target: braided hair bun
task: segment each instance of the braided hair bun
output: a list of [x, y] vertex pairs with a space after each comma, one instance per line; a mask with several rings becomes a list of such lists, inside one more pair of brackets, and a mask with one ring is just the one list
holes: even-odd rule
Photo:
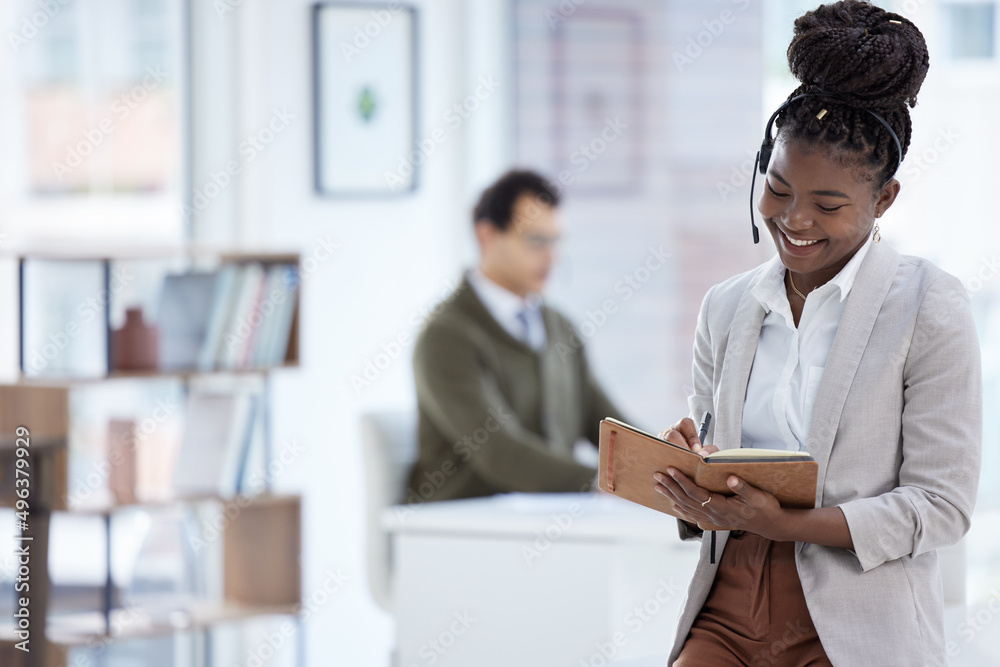
[[788, 98], [807, 93], [825, 93], [836, 97], [808, 97], [789, 106], [775, 122], [781, 135], [829, 145], [852, 154], [853, 159], [874, 168], [882, 183], [889, 178], [896, 167], [897, 152], [892, 138], [882, 125], [865, 110], [875, 112], [884, 118], [899, 138], [904, 156], [909, 146], [912, 128], [909, 111], [916, 103], [916, 97], [928, 70], [929, 56], [925, 40], [919, 29], [904, 17], [859, 0], [844, 0], [822, 6], [801, 16], [794, 22], [794, 35], [787, 52], [790, 71], [802, 83]]

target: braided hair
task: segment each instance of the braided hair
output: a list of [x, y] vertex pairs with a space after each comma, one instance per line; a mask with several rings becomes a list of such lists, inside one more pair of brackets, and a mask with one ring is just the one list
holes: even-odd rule
[[845, 0], [817, 7], [794, 22], [794, 35], [786, 53], [791, 73], [802, 83], [787, 99], [806, 93], [824, 93], [836, 97], [808, 97], [791, 104], [776, 120], [779, 137], [799, 139], [833, 148], [844, 164], [867, 166], [864, 180], [888, 181], [896, 167], [898, 153], [890, 134], [866, 109], [881, 115], [898, 136], [904, 157], [910, 143], [912, 127], [908, 107], [912, 108], [929, 66], [929, 56], [925, 40], [919, 29], [904, 17], [859, 0]]

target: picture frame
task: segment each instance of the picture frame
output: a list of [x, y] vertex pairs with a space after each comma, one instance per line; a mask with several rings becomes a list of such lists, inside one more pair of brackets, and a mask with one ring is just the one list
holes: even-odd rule
[[317, 195], [333, 197], [391, 197], [408, 195], [418, 188], [422, 156], [415, 150], [417, 142], [418, 13], [416, 7], [393, 1], [383, 5], [354, 2], [323, 2], [312, 5], [314, 124], [314, 185]]

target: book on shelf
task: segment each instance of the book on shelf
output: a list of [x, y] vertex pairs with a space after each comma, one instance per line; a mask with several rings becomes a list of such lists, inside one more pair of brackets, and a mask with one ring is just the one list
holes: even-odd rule
[[237, 290], [232, 296], [231, 313], [223, 339], [219, 355], [216, 361], [218, 366], [227, 369], [244, 368], [243, 360], [245, 352], [253, 333], [254, 313], [257, 307], [265, 274], [263, 267], [257, 263], [247, 263], [243, 268]]
[[[807, 451], [752, 448], [724, 449], [704, 457], [682, 445], [678, 445], [618, 420], [607, 418], [600, 423], [598, 487], [602, 490], [661, 512], [680, 518], [671, 499], [655, 490], [654, 472], [666, 473], [668, 467], [673, 467], [688, 476], [698, 485], [714, 493], [730, 496], [735, 494], [726, 484], [730, 475], [736, 475], [751, 485], [773, 494], [784, 507], [814, 508], [819, 465]], [[726, 529], [712, 524], [698, 525], [704, 530]]]
[[292, 265], [284, 264], [276, 264], [269, 267], [267, 278], [267, 287], [265, 293], [270, 296], [273, 308], [262, 322], [253, 345], [252, 357], [248, 364], [258, 367], [282, 363], [288, 347], [293, 319], [298, 287], [298, 277], [296, 268]]
[[[290, 345], [298, 290], [298, 274], [296, 265], [288, 263], [264, 264], [257, 261], [224, 265], [218, 272], [167, 276], [161, 303], [170, 305], [161, 309], [161, 365], [164, 369], [233, 370], [265, 367], [283, 364]], [[189, 290], [197, 290], [197, 296], [189, 298], [182, 297]]]
[[138, 501], [138, 476], [136, 430], [136, 424], [133, 420], [111, 419], [108, 424], [107, 459], [110, 465], [108, 473], [108, 487], [112, 497], [117, 504], [134, 503]]
[[193, 392], [188, 396], [184, 428], [174, 474], [174, 491], [179, 496], [214, 494], [230, 497], [241, 490], [256, 420], [256, 397], [248, 392], [223, 393], [205, 392]]
[[[276, 260], [247, 258], [226, 262], [217, 270], [169, 274], [163, 279], [155, 320], [157, 340], [156, 369], [166, 371], [255, 369], [282, 365], [296, 354], [297, 345], [293, 338], [299, 286], [298, 266], [293, 259], [282, 257]], [[107, 363], [123, 350], [122, 344], [103, 325], [110, 305], [92, 297], [105, 289], [105, 267], [97, 260], [37, 260], [26, 263], [23, 273], [24, 302], [21, 370], [25, 377], [103, 377], [113, 370]], [[123, 279], [113, 270], [108, 277], [112, 293]]]
[[159, 335], [159, 367], [166, 370], [189, 369], [197, 365], [213, 311], [213, 295], [218, 277], [218, 272], [190, 272], [188, 273], [167, 275], [163, 282], [157, 320]]

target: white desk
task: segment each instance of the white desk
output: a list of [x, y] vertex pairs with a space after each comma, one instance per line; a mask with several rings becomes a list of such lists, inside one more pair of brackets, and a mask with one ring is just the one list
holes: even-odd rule
[[678, 612], [697, 559], [698, 543], [679, 541], [675, 519], [607, 495], [552, 494], [538, 495], [513, 494], [488, 498], [389, 508], [382, 518], [393, 539], [394, 595], [397, 623], [397, 653], [395, 667], [502, 667], [593, 667], [651, 656], [665, 656], [669, 651]]

